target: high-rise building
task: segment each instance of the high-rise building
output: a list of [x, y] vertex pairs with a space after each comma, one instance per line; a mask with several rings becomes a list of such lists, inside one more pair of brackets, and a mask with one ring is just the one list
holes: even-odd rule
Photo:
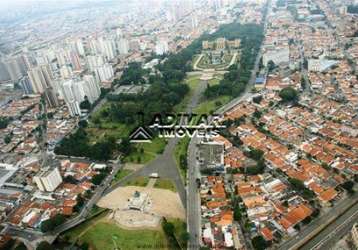
[[114, 77], [114, 73], [113, 69], [111, 65], [107, 63], [107, 64], [102, 65], [104, 66], [97, 67], [96, 73], [101, 82], [109, 81], [110, 80]]
[[84, 83], [85, 81], [84, 90], [88, 99], [91, 103], [94, 103], [99, 97], [101, 93], [100, 87], [98, 82], [94, 76], [92, 75], [84, 75], [83, 77]]
[[108, 60], [113, 60], [116, 55], [115, 50], [113, 45], [114, 45], [113, 41], [109, 39], [104, 39], [102, 36], [98, 41], [102, 56], [103, 55]]
[[73, 73], [72, 68], [70, 66], [64, 65], [60, 68], [60, 74], [62, 79], [68, 79], [72, 77]]
[[59, 102], [58, 97], [53, 88], [52, 87], [48, 87], [45, 91], [43, 95], [44, 95], [45, 100], [48, 106], [52, 108], [59, 106]]
[[88, 56], [86, 57], [87, 65], [88, 69], [92, 72], [93, 72], [97, 69], [95, 68], [102, 66], [105, 62], [103, 57], [101, 56]]
[[70, 80], [65, 82], [61, 85], [63, 97], [67, 105], [70, 112], [71, 116], [81, 115], [80, 104], [84, 99], [85, 94], [81, 86], [77, 84], [74, 80]]
[[59, 66], [68, 65], [66, 64], [70, 63], [67, 57], [67, 51], [63, 50], [65, 49], [60, 49], [62, 50], [57, 51], [56, 55], [57, 61], [59, 65]]
[[20, 57], [10, 57], [12, 58], [8, 58], [5, 62], [6, 68], [10, 76], [11, 81], [15, 82], [19, 81], [22, 77], [23, 76], [20, 63]]
[[77, 53], [77, 52], [72, 51], [71, 53], [70, 51], [70, 59], [72, 67], [73, 70], [76, 71], [81, 71], [82, 69], [82, 68], [79, 56]]
[[79, 55], [84, 56], [85, 56], [85, 52], [83, 44], [82, 39], [77, 39], [76, 42], [76, 49]]
[[34, 177], [34, 181], [39, 189], [44, 192], [46, 191], [48, 192], [52, 192], [62, 183], [62, 179], [61, 175], [57, 166], [55, 167], [49, 167], [42, 170]]
[[5, 64], [4, 62], [0, 61], [0, 81], [3, 82], [11, 80], [11, 79]]
[[41, 65], [33, 68], [28, 71], [28, 74], [34, 93], [42, 94], [49, 87], [51, 87], [51, 83], [54, 78], [51, 70], [49, 65], [48, 64], [46, 65]]
[[129, 51], [129, 49], [128, 40], [124, 38], [120, 39], [117, 43], [117, 48], [120, 55], [127, 55]]
[[19, 83], [20, 87], [21, 87], [25, 94], [33, 94], [33, 90], [32, 87], [31, 82], [28, 76], [26, 76], [22, 78]]

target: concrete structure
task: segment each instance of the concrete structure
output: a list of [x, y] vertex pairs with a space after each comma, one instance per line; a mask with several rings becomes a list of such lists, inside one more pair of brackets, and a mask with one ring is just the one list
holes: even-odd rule
[[323, 72], [338, 64], [338, 61], [334, 60], [330, 60], [322, 58], [318, 59], [309, 59], [308, 62], [308, 69], [309, 71], [318, 72]]
[[34, 93], [41, 94], [49, 87], [51, 86], [51, 83], [53, 79], [53, 76], [49, 65], [45, 63], [45, 65], [38, 66], [29, 70], [28, 74], [31, 84]]
[[276, 48], [271, 50], [267, 50], [263, 55], [263, 63], [266, 67], [267, 66], [269, 61], [273, 61], [275, 64], [276, 65], [283, 64], [281, 63], [288, 64], [289, 62], [289, 46], [281, 48]]
[[107, 64], [102, 65], [104, 66], [97, 67], [96, 72], [95, 70], [96, 75], [101, 82], [109, 81], [114, 77], [114, 73], [113, 69], [111, 65], [107, 63]]
[[117, 49], [120, 55], [127, 55], [129, 51], [129, 47], [128, 40], [127, 40], [124, 38], [120, 39], [117, 43]]
[[51, 192], [55, 190], [62, 182], [62, 178], [60, 174], [59, 170], [57, 166], [53, 167], [49, 167], [41, 171], [34, 177], [34, 181], [40, 190], [44, 192], [44, 191]]

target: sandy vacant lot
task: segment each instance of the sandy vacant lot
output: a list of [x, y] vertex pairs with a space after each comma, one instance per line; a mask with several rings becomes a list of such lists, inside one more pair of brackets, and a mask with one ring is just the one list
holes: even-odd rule
[[104, 197], [99, 201], [97, 205], [101, 207], [108, 208], [115, 211], [128, 209], [128, 201], [133, 195], [135, 191], [143, 192], [148, 194], [151, 201], [150, 210], [148, 213], [151, 213], [157, 216], [163, 217], [185, 219], [185, 211], [181, 203], [179, 195], [169, 190], [146, 187], [128, 186], [126, 187], [120, 187], [115, 190]]
[[162, 218], [159, 216], [134, 210], [116, 210], [114, 213], [110, 214], [110, 218], [115, 219], [117, 223], [119, 223], [122, 228], [127, 229], [134, 229], [138, 228], [142, 229], [147, 228], [157, 228], [160, 224]]

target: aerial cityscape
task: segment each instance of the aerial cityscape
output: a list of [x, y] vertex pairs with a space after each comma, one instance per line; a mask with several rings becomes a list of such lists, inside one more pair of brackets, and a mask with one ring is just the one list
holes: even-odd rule
[[11, 0], [1, 0], [0, 5], [0, 250], [55, 250], [215, 249], [262, 250], [267, 249], [290, 250], [358, 250], [358, 0], [352, 0]]

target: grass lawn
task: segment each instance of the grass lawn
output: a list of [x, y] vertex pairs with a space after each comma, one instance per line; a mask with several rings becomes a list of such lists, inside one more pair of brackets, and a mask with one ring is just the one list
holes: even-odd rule
[[185, 137], [181, 139], [177, 144], [174, 151], [174, 155], [176, 163], [179, 168], [180, 173], [183, 181], [186, 182], [187, 169], [185, 166], [181, 166], [180, 163], [180, 156], [183, 155], [185, 156], [187, 152], [187, 149], [189, 145], [190, 139], [189, 137]]
[[141, 164], [145, 164], [153, 160], [154, 160], [157, 155], [162, 153], [166, 145], [166, 139], [157, 137], [153, 139], [151, 143], [138, 143], [134, 144], [135, 150], [124, 158], [124, 162], [128, 162]]
[[66, 233], [72, 242], [78, 238], [79, 243], [81, 244], [85, 242], [90, 245], [90, 249], [101, 250], [111, 250], [115, 249], [114, 241], [116, 242], [118, 249], [168, 249], [168, 246], [166, 238], [164, 234], [161, 230], [126, 230], [119, 227], [113, 223], [104, 220], [98, 221], [102, 218], [96, 218], [96, 221], [94, 220], [84, 223], [77, 227]]
[[164, 234], [162, 231], [150, 230], [125, 230], [120, 228], [114, 224], [110, 223], [100, 222], [81, 237], [81, 241], [87, 242], [97, 250], [112, 250], [116, 248], [113, 241], [114, 239], [119, 249], [139, 249], [143, 248], [148, 249], [167, 249], [167, 242]]
[[[82, 233], [86, 231], [91, 227], [107, 216], [108, 216], [109, 211], [104, 210], [106, 211], [102, 213], [89, 220], [88, 220], [73, 228], [63, 233], [64, 236], [68, 238], [70, 242], [74, 242], [81, 234]], [[101, 209], [103, 208], [99, 208], [97, 209]]]
[[147, 186], [148, 182], [149, 182], [149, 178], [147, 177], [139, 176], [135, 178], [127, 181], [126, 184], [126, 186], [138, 186], [143, 187]]
[[156, 180], [154, 187], [157, 188], [166, 189], [170, 190], [174, 192], [177, 192], [176, 188], [174, 184], [171, 180], [167, 179], [164, 179], [160, 178]]
[[115, 176], [112, 182], [113, 183], [115, 183], [119, 181], [125, 177], [133, 172], [132, 170], [122, 169], [123, 170], [119, 170]]
[[209, 85], [209, 86], [213, 86], [219, 84], [222, 79], [223, 79], [223, 75], [215, 75], [215, 78], [212, 79], [208, 81]]
[[194, 76], [190, 76], [185, 79], [185, 85], [186, 83], [189, 87], [189, 92], [179, 104], [174, 107], [174, 112], [184, 112], [188, 104], [194, 93], [194, 92], [198, 85], [200, 81], [200, 76], [196, 75]]
[[231, 100], [231, 97], [229, 96], [221, 96], [216, 98], [208, 100], [205, 100], [199, 104], [199, 106], [195, 109], [195, 113], [200, 115], [201, 114], [209, 114], [215, 111], [222, 106], [227, 103]]

